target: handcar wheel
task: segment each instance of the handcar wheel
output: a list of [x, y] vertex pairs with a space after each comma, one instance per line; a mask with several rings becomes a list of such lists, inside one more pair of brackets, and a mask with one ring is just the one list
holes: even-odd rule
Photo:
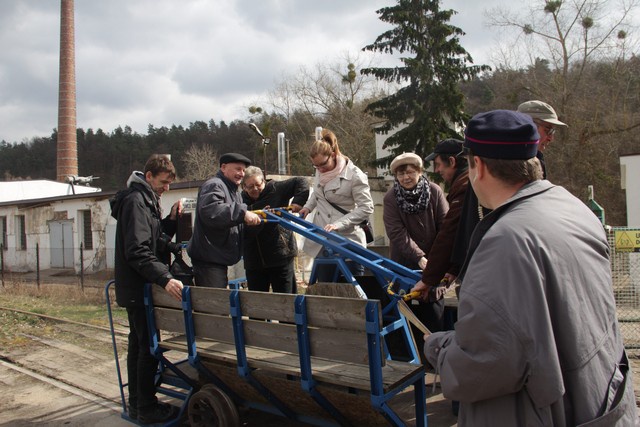
[[226, 426], [231, 427], [239, 427], [241, 426], [239, 413], [237, 407], [233, 401], [228, 395], [215, 385], [211, 384], [205, 384], [200, 390], [205, 390], [211, 393], [218, 398], [221, 407], [224, 413], [224, 417], [226, 420]]
[[222, 406], [217, 397], [207, 390], [201, 390], [190, 396], [188, 407], [188, 415], [190, 427], [223, 427], [227, 425]]

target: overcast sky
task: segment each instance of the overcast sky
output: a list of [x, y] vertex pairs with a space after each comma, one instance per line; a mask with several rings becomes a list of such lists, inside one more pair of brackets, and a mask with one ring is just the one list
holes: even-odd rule
[[[185, 125], [195, 121], [248, 119], [247, 106], [259, 103], [283, 73], [293, 72], [301, 65], [311, 66], [325, 59], [335, 64], [345, 52], [356, 54], [387, 28], [374, 11], [396, 3], [392, 0], [147, 0], [75, 0], [77, 127], [110, 132], [118, 126], [130, 125], [135, 132], [146, 134], [149, 123], [157, 126]], [[57, 124], [60, 12], [60, 0], [0, 0], [0, 141], [19, 142], [35, 136], [49, 136]], [[519, 4], [522, 0], [443, 0], [442, 7], [459, 11], [452, 21], [468, 34], [460, 41], [477, 63], [490, 63], [489, 51], [495, 43], [496, 34], [486, 27], [483, 12], [491, 6]], [[382, 61], [385, 55], [377, 54]]]

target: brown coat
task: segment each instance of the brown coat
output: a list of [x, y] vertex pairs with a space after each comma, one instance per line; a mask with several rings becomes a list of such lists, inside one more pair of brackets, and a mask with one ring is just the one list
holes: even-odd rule
[[428, 262], [427, 266], [422, 274], [422, 280], [426, 285], [431, 286], [437, 285], [446, 273], [457, 275], [461, 266], [451, 264], [451, 257], [466, 191], [469, 185], [468, 170], [465, 170], [454, 179], [447, 197], [449, 204], [449, 210], [438, 233], [427, 258]]
[[437, 184], [429, 182], [431, 194], [426, 210], [418, 214], [408, 214], [399, 209], [392, 186], [385, 195], [383, 203], [384, 208], [383, 215], [385, 230], [390, 242], [390, 259], [410, 269], [418, 269], [418, 262], [422, 256], [427, 257], [437, 234], [441, 227], [448, 209], [448, 204], [443, 192]]

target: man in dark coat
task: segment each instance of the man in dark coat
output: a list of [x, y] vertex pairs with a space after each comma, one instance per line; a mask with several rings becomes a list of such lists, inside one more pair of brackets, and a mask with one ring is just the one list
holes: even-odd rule
[[[297, 254], [297, 247], [295, 237], [292, 231], [277, 224], [266, 223], [256, 227], [251, 227], [245, 232], [244, 263], [249, 290], [268, 292], [270, 284], [274, 292], [287, 293], [296, 293], [296, 281], [294, 267], [294, 259]], [[307, 201], [309, 194], [309, 187], [307, 182], [304, 178], [296, 177], [281, 181], [266, 181], [263, 173], [259, 167], [251, 166], [245, 170], [242, 197], [249, 210], [255, 210], [291, 206], [292, 212], [298, 212]]]
[[168, 190], [176, 175], [174, 166], [167, 155], [152, 155], [145, 165], [144, 172], [134, 171], [127, 182], [127, 189], [119, 192], [110, 202], [113, 217], [117, 220], [115, 250], [115, 282], [116, 300], [119, 305], [126, 308], [129, 322], [128, 350], [127, 361], [129, 397], [129, 416], [143, 424], [163, 422], [177, 416], [177, 407], [157, 402], [154, 379], [158, 362], [150, 352], [149, 336], [144, 304], [144, 284], [153, 283], [161, 286], [177, 300], [181, 299], [182, 283], [170, 274], [168, 265], [160, 260], [160, 246], [162, 233], [172, 236], [175, 232], [181, 208], [180, 201], [174, 204], [168, 217], [162, 220], [159, 200], [163, 192]]
[[187, 250], [192, 262], [196, 286], [224, 288], [228, 285], [228, 267], [237, 263], [241, 258], [243, 250], [243, 243], [244, 225], [257, 225], [261, 222], [259, 216], [247, 210], [247, 205], [243, 203], [239, 188], [243, 178], [246, 167], [250, 166], [251, 162], [247, 157], [237, 153], [226, 153], [220, 157], [220, 168], [215, 177], [208, 180], [201, 186], [198, 195], [193, 235], [188, 245]]
[[426, 267], [423, 271], [421, 280], [417, 282], [412, 291], [422, 291], [423, 299], [438, 303], [440, 307], [438, 314], [439, 323], [438, 330], [443, 330], [444, 301], [443, 296], [447, 286], [440, 286], [443, 279], [447, 279], [446, 283], [450, 283], [458, 273], [460, 266], [451, 262], [451, 255], [460, 218], [461, 211], [464, 199], [468, 186], [468, 167], [466, 159], [462, 152], [462, 141], [454, 139], [449, 139], [438, 142], [433, 153], [427, 157], [425, 161], [434, 160], [436, 173], [439, 173], [449, 186], [447, 197], [449, 209], [428, 255], [428, 262]]

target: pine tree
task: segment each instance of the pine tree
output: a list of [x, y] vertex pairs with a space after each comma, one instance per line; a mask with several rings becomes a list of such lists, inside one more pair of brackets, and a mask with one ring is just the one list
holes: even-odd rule
[[462, 129], [468, 116], [463, 112], [463, 95], [458, 85], [461, 81], [470, 80], [481, 72], [490, 70], [489, 66], [472, 66], [473, 61], [470, 55], [459, 43], [459, 36], [464, 35], [463, 30], [448, 23], [455, 10], [440, 10], [440, 2], [436, 0], [399, 0], [396, 6], [383, 8], [377, 11], [381, 20], [396, 26], [377, 37], [375, 42], [362, 50], [394, 54], [415, 54], [415, 57], [401, 56], [403, 66], [386, 68], [364, 68], [361, 72], [391, 83], [404, 84], [398, 91], [367, 106], [367, 111], [385, 120], [384, 124], [376, 129], [377, 133], [387, 134], [392, 129], [401, 129], [386, 140], [385, 147], [390, 148], [393, 155], [376, 160], [379, 165], [388, 165], [395, 156], [403, 152], [414, 152], [422, 156], [429, 154], [437, 142], [446, 138], [461, 136], [457, 129]]

